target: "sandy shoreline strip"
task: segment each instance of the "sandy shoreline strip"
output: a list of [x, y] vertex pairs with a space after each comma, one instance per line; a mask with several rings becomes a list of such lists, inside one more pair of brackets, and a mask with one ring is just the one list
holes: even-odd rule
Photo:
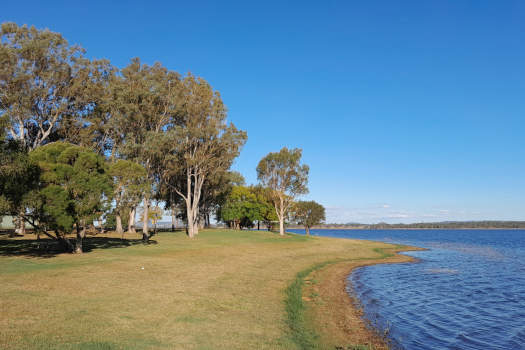
[[398, 253], [409, 251], [426, 250], [418, 247], [404, 247], [393, 246], [393, 249], [383, 249], [384, 254], [393, 254], [388, 257], [358, 261], [352, 261], [333, 263], [313, 272], [304, 279], [303, 298], [306, 308], [306, 315], [309, 324], [313, 326], [320, 338], [320, 343], [326, 349], [346, 349], [353, 345], [367, 345], [376, 350], [381, 350], [389, 348], [384, 334], [380, 334], [371, 327], [367, 327], [367, 323], [363, 318], [363, 311], [359, 308], [360, 302], [347, 292], [348, 282], [347, 278], [354, 268], [370, 265], [379, 264], [413, 262], [417, 259]]

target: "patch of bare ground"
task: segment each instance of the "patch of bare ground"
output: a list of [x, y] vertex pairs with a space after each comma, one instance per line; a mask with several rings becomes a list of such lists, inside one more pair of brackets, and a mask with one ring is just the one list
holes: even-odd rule
[[359, 301], [353, 296], [348, 293], [348, 276], [354, 268], [368, 265], [390, 263], [401, 263], [415, 261], [412, 257], [398, 254], [399, 251], [419, 250], [421, 248], [407, 247], [400, 249], [383, 249], [385, 254], [390, 256], [378, 259], [340, 262], [328, 265], [321, 269], [315, 271], [305, 278], [305, 282], [303, 290], [303, 300], [306, 306], [306, 316], [312, 328], [316, 330], [320, 338], [319, 343], [323, 349], [365, 349], [384, 350], [389, 348], [387, 339], [385, 334], [380, 334], [370, 326], [363, 316], [363, 312], [359, 305]]

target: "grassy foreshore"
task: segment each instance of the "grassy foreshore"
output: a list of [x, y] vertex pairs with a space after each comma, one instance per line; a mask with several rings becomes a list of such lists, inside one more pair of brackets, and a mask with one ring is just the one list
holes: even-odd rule
[[30, 236], [15, 240], [1, 239], [0, 246], [0, 349], [291, 349], [349, 347], [373, 343], [376, 350], [384, 347], [380, 339], [366, 328], [345, 290], [345, 278], [353, 267], [371, 263], [408, 260], [403, 256], [392, 253], [402, 247], [376, 242], [291, 235], [283, 237], [267, 232], [210, 230], [199, 234], [198, 238], [190, 240], [182, 233], [160, 233], [149, 246], [139, 243], [139, 236], [128, 237], [124, 243], [116, 236], [97, 237], [85, 243], [92, 250], [82, 255], [40, 255], [43, 249], [33, 250], [38, 243]]

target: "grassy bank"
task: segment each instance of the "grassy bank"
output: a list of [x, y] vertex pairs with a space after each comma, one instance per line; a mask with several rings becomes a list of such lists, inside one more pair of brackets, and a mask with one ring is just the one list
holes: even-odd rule
[[[283, 238], [268, 232], [211, 230], [202, 232], [196, 240], [190, 240], [182, 233], [162, 233], [154, 237], [155, 242], [148, 245], [138, 244], [139, 235], [123, 243], [115, 237], [100, 237], [87, 244], [92, 251], [80, 256], [64, 254], [40, 256], [33, 248], [38, 243], [22, 240], [0, 240], [0, 349], [299, 349], [325, 346], [335, 331], [324, 332], [317, 322], [325, 322], [323, 314], [318, 312], [317, 300], [304, 296], [304, 284], [314, 272], [330, 271], [329, 266], [342, 266], [350, 262], [356, 264], [386, 258], [383, 250], [393, 247], [382, 243], [291, 235]], [[307, 284], [309, 288], [322, 288], [323, 284]]]

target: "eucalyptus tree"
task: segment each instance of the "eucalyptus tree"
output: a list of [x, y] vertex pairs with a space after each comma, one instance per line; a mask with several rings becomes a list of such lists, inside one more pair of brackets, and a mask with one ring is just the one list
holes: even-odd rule
[[117, 233], [123, 234], [122, 217], [125, 215], [124, 211], [137, 207], [141, 200], [142, 196], [149, 186], [146, 172], [143, 166], [133, 161], [119, 159], [110, 165], [109, 173], [113, 179], [114, 185], [113, 199], [115, 204], [114, 212], [116, 228]]
[[309, 235], [311, 227], [319, 224], [326, 219], [325, 214], [325, 208], [320, 204], [314, 201], [298, 201], [294, 206], [294, 216], [298, 223], [304, 225], [306, 234]]
[[218, 92], [214, 90], [204, 79], [196, 77], [190, 74], [185, 77], [182, 83], [182, 100], [178, 108], [180, 120], [174, 127], [166, 132], [163, 139], [158, 141], [162, 143], [161, 152], [163, 156], [159, 165], [163, 182], [183, 199], [186, 209], [188, 236], [192, 238], [199, 233], [198, 223], [202, 190], [205, 182], [212, 174], [229, 169], [237, 156], [247, 137], [245, 132], [237, 129], [232, 123], [227, 123], [226, 116], [226, 109]]
[[158, 139], [178, 122], [178, 112], [181, 90], [180, 74], [168, 70], [159, 63], [152, 65], [142, 64], [138, 58], [134, 58], [129, 65], [121, 70], [120, 75], [112, 84], [113, 107], [110, 107], [113, 119], [112, 124], [119, 132], [116, 149], [119, 156], [139, 163], [144, 167], [150, 187], [144, 191], [142, 199], [145, 212], [143, 224], [143, 238], [146, 242], [149, 238], [148, 213], [151, 200], [159, 189], [159, 169], [156, 165], [165, 156], [158, 150]]
[[[84, 50], [77, 46], [72, 46], [58, 33], [51, 32], [47, 29], [39, 30], [34, 27], [22, 26], [10, 22], [1, 24], [0, 35], [0, 115], [7, 123], [8, 138], [17, 141], [22, 149], [31, 151], [49, 142], [60, 140], [71, 140], [76, 142], [89, 124], [88, 120], [95, 108], [112, 69], [106, 60], [90, 60], [84, 57]], [[18, 231], [23, 233], [25, 226], [23, 219], [25, 208], [21, 207], [17, 221]]]
[[262, 185], [270, 189], [270, 194], [280, 226], [280, 235], [284, 235], [284, 222], [296, 197], [300, 195], [308, 193], [307, 184], [308, 180], [309, 166], [301, 164], [302, 149], [289, 149], [285, 147], [278, 152], [272, 152], [265, 156], [259, 163], [257, 167], [257, 172], [258, 178]]
[[72, 46], [58, 33], [51, 32], [47, 29], [39, 30], [34, 27], [20, 26], [14, 23], [2, 23], [0, 31], [0, 112], [8, 121], [8, 137], [18, 141], [30, 151], [49, 142], [66, 137], [66, 133], [73, 132], [74, 128], [83, 128], [85, 118], [94, 109], [103, 84], [111, 68], [106, 60], [91, 61], [83, 56], [85, 51], [77, 46]]

